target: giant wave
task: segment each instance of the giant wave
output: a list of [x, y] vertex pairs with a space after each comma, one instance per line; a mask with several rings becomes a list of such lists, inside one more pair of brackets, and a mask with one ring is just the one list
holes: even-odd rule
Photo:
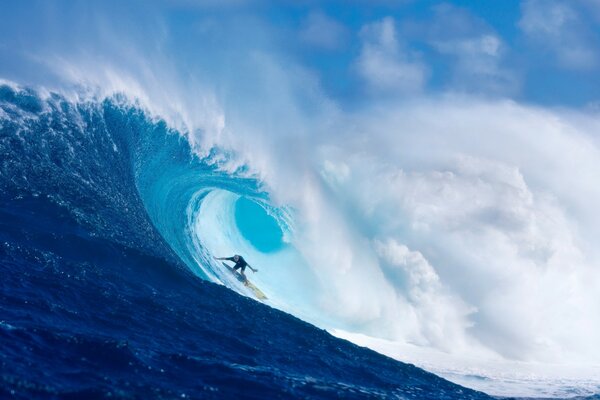
[[[104, 262], [114, 257], [122, 262], [133, 255], [94, 254], [96, 244], [105, 243], [161, 260], [193, 272], [197, 276], [227, 286], [247, 296], [252, 295], [213, 260], [213, 256], [231, 255], [233, 251], [242, 254], [261, 271], [251, 278], [269, 296], [269, 304], [343, 336], [401, 358], [412, 355], [417, 348], [436, 347], [449, 350], [439, 334], [451, 335], [458, 349], [468, 348], [456, 326], [471, 312], [465, 304], [447, 292], [420, 253], [376, 235], [371, 247], [385, 263], [382, 271], [374, 270], [373, 259], [343, 250], [351, 243], [360, 243], [363, 239], [353, 236], [351, 226], [339, 219], [354, 206], [343, 203], [342, 209], [323, 214], [328, 208], [321, 192], [346, 190], [349, 175], [363, 168], [359, 157], [340, 162], [336, 149], [324, 147], [328, 160], [321, 171], [323, 182], [315, 183], [310, 176], [308, 187], [320, 187], [303, 198], [318, 204], [298, 210], [285, 203], [286, 198], [276, 191], [271, 192], [248, 163], [240, 163], [231, 149], [215, 146], [203, 153], [194, 148], [194, 133], [176, 130], [123, 93], [104, 98], [88, 97], [74, 101], [53, 92], [38, 92], [6, 83], [0, 87], [1, 176], [3, 212], [6, 217], [3, 252], [6, 259], [22, 257], [24, 250], [39, 263], [60, 266], [65, 258], [86, 262], [86, 251]], [[440, 351], [417, 353], [411, 361], [441, 372], [457, 381], [485, 388], [486, 380], [465, 380], [463, 376], [490, 372], [442, 367], [457, 360], [435, 362]], [[567, 396], [594, 393], [594, 380], [585, 381], [545, 394]], [[406, 347], [387, 349], [362, 334], [382, 337]], [[438, 179], [420, 175], [404, 176], [400, 173], [394, 180]], [[56, 244], [52, 237], [71, 237], [70, 243]], [[355, 220], [362, 230], [374, 230], [366, 221]], [[26, 223], [44, 232], [37, 239]], [[3, 322], [6, 332], [17, 330], [12, 322]], [[441, 316], [433, 309], [440, 305], [449, 314]], [[490, 354], [477, 345], [475, 354]], [[395, 297], [399, 304], [380, 304]], [[488, 166], [490, 174], [497, 174], [497, 166]], [[467, 159], [461, 169], [478, 161]], [[324, 223], [336, 231], [329, 232], [322, 230]], [[397, 299], [397, 289], [409, 300]], [[370, 285], [361, 285], [361, 280], [371, 279]], [[513, 178], [492, 176], [493, 181]], [[509, 367], [500, 365], [500, 376]], [[362, 202], [362, 195], [348, 191]], [[142, 269], [143, 258], [134, 262]], [[331, 262], [335, 265], [325, 269], [321, 266]], [[364, 271], [351, 270], [362, 264]], [[391, 289], [388, 280], [398, 285]], [[52, 307], [62, 307], [55, 300]], [[32, 390], [46, 390], [36, 386]]]
[[403, 365], [335, 338], [286, 314], [248, 300], [218, 286], [204, 283], [197, 276], [225, 281], [211, 265], [207, 249], [189, 231], [194, 226], [189, 224], [213, 197], [217, 210], [207, 210], [215, 218], [242, 196], [263, 205], [267, 199], [253, 181], [219, 173], [214, 166], [192, 155], [187, 144], [161, 121], [151, 119], [144, 111], [118, 97], [96, 101], [70, 102], [60, 95], [1, 85], [0, 92], [0, 265], [2, 271], [0, 337], [0, 396], [9, 398], [267, 398], [332, 398], [384, 398], [392, 395], [404, 398], [487, 398], [481, 394], [459, 387], [412, 366]]

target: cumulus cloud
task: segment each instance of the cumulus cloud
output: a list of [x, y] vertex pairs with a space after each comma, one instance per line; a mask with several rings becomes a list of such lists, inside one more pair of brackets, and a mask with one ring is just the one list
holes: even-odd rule
[[599, 58], [598, 51], [598, 40], [586, 28], [584, 20], [576, 8], [574, 3], [557, 0], [546, 1], [534, 0], [527, 0], [522, 3], [522, 16], [519, 22], [519, 28], [524, 32], [534, 45], [553, 54], [557, 61], [564, 67], [574, 69], [589, 69], [598, 65]]
[[452, 85], [454, 89], [472, 90], [488, 93], [513, 94], [517, 89], [518, 83], [514, 72], [503, 66], [503, 60], [507, 51], [507, 47], [503, 40], [489, 27], [482, 21], [471, 15], [465, 10], [446, 4], [434, 7], [434, 16], [429, 28], [428, 41], [438, 52], [452, 57], [456, 60], [453, 66], [454, 74]]
[[428, 69], [418, 58], [407, 49], [403, 48], [398, 38], [394, 21], [391, 17], [387, 17], [382, 20], [364, 26], [359, 34], [363, 45], [357, 63], [358, 71], [372, 91], [380, 93], [393, 94], [412, 93], [420, 91], [426, 83]]
[[299, 35], [302, 41], [312, 46], [326, 50], [336, 50], [343, 46], [346, 40], [348, 33], [344, 25], [333, 19], [321, 12], [311, 12], [304, 22]]

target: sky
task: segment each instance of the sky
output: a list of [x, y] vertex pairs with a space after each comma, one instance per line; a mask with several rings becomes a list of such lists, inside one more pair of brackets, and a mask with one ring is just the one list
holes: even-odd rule
[[[162, 46], [177, 54], [165, 54], [191, 66], [210, 63], [202, 56], [207, 51], [241, 64], [252, 49], [268, 49], [284, 59], [301, 66], [314, 75], [327, 95], [348, 106], [374, 96], [412, 96], [416, 94], [455, 92], [507, 98], [541, 105], [597, 108], [600, 80], [594, 79], [600, 67], [600, 4], [593, 0], [456, 1], [452, 2], [400, 0], [360, 1], [299, 1], [273, 2], [254, 0], [207, 1], [166, 0], [156, 1], [104, 2], [100, 3], [52, 1], [5, 2], [1, 7], [4, 14], [0, 49], [4, 54], [1, 70], [5, 76], [17, 76], [23, 73], [16, 58], [31, 57], [33, 49], [51, 46], [82, 52], [80, 38], [89, 36], [106, 46], [113, 38], [104, 29], [111, 25], [124, 43], [116, 46], [138, 46], [148, 33], [155, 38], [154, 46]], [[64, 19], [68, 25], [55, 23]], [[239, 50], [237, 55], [227, 54]]]
[[[257, 7], [248, 2], [239, 14], [255, 16], [273, 26], [276, 31], [275, 47], [315, 73], [329, 95], [344, 101], [356, 101], [366, 95], [392, 95], [454, 91], [493, 96], [501, 96], [547, 105], [593, 106], [598, 100], [599, 79], [594, 79], [599, 67], [600, 5], [593, 1], [553, 1], [527, 1], [439, 2], [435, 1], [325, 2], [296, 2], [286, 6], [273, 6], [259, 2]], [[188, 11], [184, 1], [172, 17], [177, 18]]]

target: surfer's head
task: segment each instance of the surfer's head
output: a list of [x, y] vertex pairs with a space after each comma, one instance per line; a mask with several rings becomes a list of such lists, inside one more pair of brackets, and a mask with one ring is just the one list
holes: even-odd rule
[[233, 258], [236, 263], [239, 259], [241, 257], [238, 255], [234, 255]]

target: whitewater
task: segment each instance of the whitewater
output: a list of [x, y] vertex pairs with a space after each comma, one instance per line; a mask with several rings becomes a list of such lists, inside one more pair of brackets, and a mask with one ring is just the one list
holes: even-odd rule
[[[596, 251], [586, 238], [596, 230], [594, 212], [597, 189], [587, 186], [594, 176], [571, 179], [572, 188], [556, 187], [554, 174], [597, 174], [598, 150], [582, 132], [586, 125], [598, 124], [593, 120], [572, 120], [510, 103], [485, 104], [473, 114], [473, 105], [454, 99], [414, 105], [369, 121], [342, 122], [351, 126], [326, 127], [343, 132], [357, 130], [328, 143], [326, 134], [308, 136], [309, 143], [289, 144], [284, 140], [241, 144], [242, 163], [222, 167], [232, 174], [244, 165], [259, 170], [243, 172], [255, 175], [268, 196], [261, 199], [243, 192], [216, 190], [205, 196], [201, 204], [186, 211], [195, 254], [206, 249], [209, 254], [243, 254], [262, 270], [251, 278], [265, 292], [273, 305], [360, 344], [423, 367], [462, 384], [496, 395], [567, 396], [593, 394], [599, 383], [597, 336], [598, 319], [595, 310], [598, 280]], [[234, 286], [207, 258], [197, 263], [207, 277]], [[262, 251], [252, 242], [257, 230], [273, 237], [269, 251]], [[241, 231], [245, 219], [263, 218], [269, 216], [277, 223]], [[486, 123], [485, 115], [500, 115], [501, 120], [514, 121], [515, 126], [499, 127]], [[527, 133], [551, 125], [544, 145], [540, 150], [539, 141]], [[456, 120], [462, 129], [429, 120], [428, 114], [435, 108], [443, 121]], [[393, 125], [428, 133], [425, 138], [395, 131]], [[561, 151], [576, 154], [577, 164], [551, 156]], [[249, 199], [257, 205], [240, 216], [241, 198]], [[486, 136], [487, 148], [472, 149], [482, 131]], [[317, 144], [299, 157], [287, 149], [311, 146]], [[577, 214], [592, 219], [573, 227]], [[449, 128], [452, 132], [452, 144], [445, 140]]]

